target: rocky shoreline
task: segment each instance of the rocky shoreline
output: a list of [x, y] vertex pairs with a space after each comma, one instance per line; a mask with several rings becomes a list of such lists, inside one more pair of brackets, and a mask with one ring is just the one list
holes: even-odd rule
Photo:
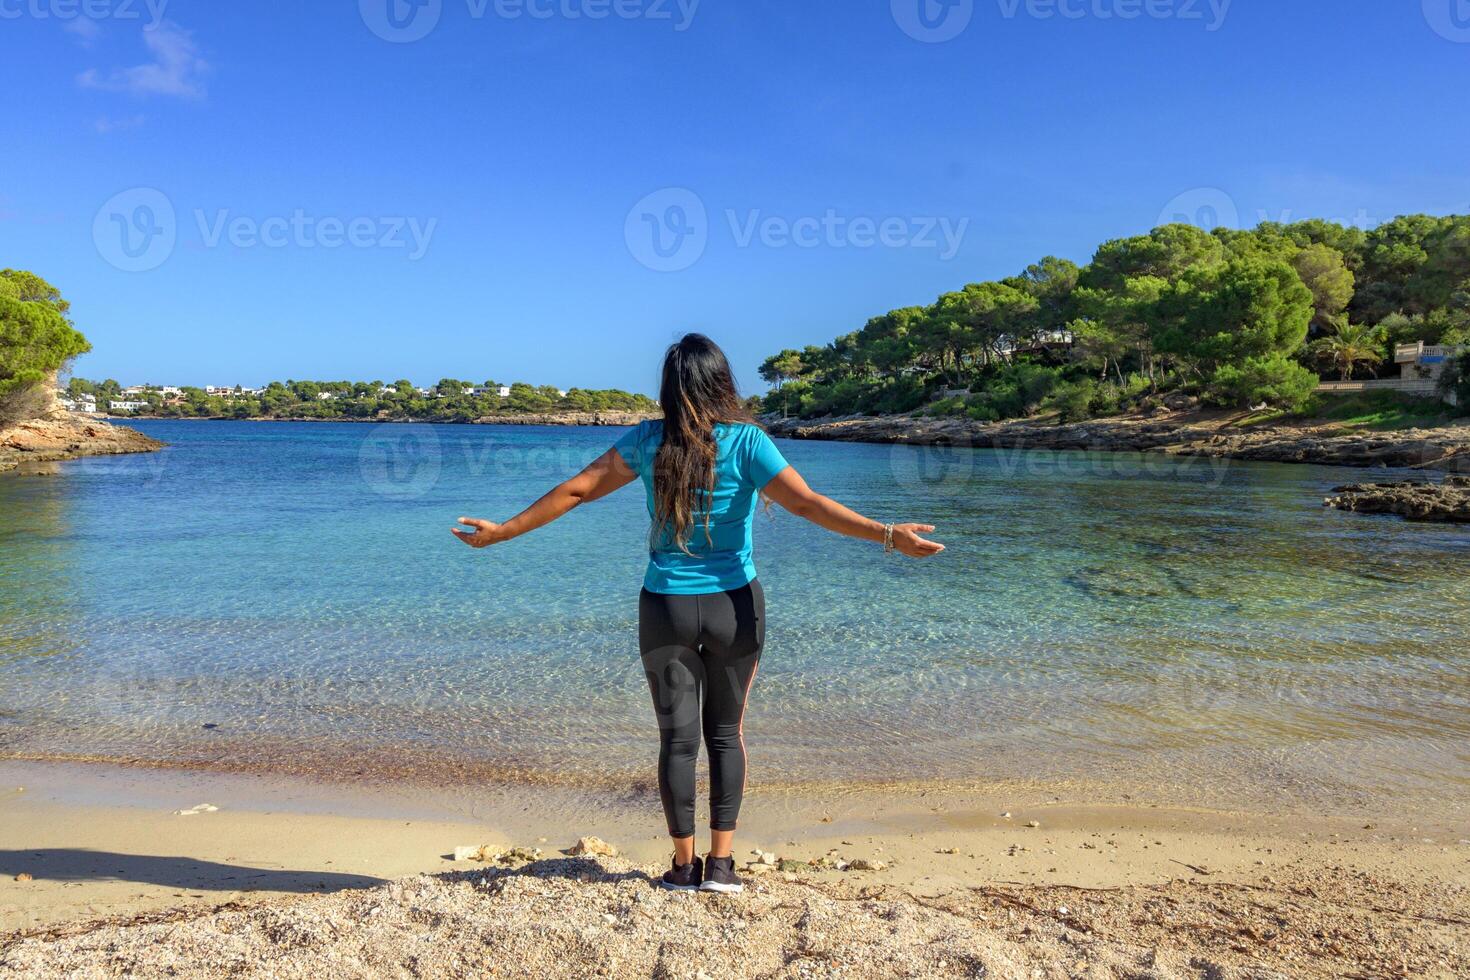
[[[1030, 450], [1155, 453], [1178, 456], [1359, 467], [1412, 468], [1470, 475], [1470, 425], [1388, 431], [1354, 431], [1332, 423], [1237, 427], [1232, 416], [1207, 417], [1184, 412], [1061, 424], [1035, 419], [992, 423], [911, 415], [876, 417], [860, 416], [811, 420], [763, 418], [772, 435], [796, 439]], [[49, 416], [0, 429], [0, 473], [26, 462], [44, 462], [96, 455], [157, 451], [164, 443], [100, 417], [57, 411]], [[662, 416], [650, 413], [608, 411], [485, 416], [453, 424], [627, 427]], [[423, 424], [413, 418], [327, 419], [299, 418], [260, 418], [241, 421], [276, 422], [333, 422]], [[149, 420], [164, 416], [137, 416]]]
[[127, 427], [116, 425], [91, 416], [57, 410], [42, 418], [15, 423], [0, 429], [0, 472], [11, 470], [26, 464], [44, 463], [90, 456], [152, 452], [163, 448], [165, 444]]
[[1438, 484], [1414, 481], [1346, 485], [1333, 488], [1334, 496], [1324, 499], [1324, 506], [1365, 514], [1394, 514], [1410, 520], [1470, 523], [1470, 477], [1452, 476]]
[[1384, 431], [1351, 431], [1337, 425], [1263, 425], [1246, 428], [1231, 425], [1232, 416], [1209, 418], [1194, 414], [1178, 413], [1168, 416], [1129, 417], [1064, 424], [1033, 420], [985, 423], [962, 419], [909, 416], [831, 418], [818, 420], [776, 419], [766, 421], [772, 435], [804, 439], [1008, 449], [1161, 453], [1168, 455], [1359, 467], [1419, 468], [1470, 474], [1470, 426]]

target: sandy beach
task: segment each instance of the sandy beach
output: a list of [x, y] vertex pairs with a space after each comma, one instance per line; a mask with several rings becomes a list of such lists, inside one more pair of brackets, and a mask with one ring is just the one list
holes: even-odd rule
[[[667, 850], [653, 801], [542, 788], [346, 787], [247, 777], [101, 766], [7, 763], [0, 767], [0, 974], [21, 976], [318, 975], [327, 966], [335, 976], [925, 976], [1064, 977], [1464, 976], [1470, 967], [1470, 845], [1463, 820], [1388, 813], [1382, 819], [1282, 817], [1118, 803], [1099, 805], [1041, 789], [897, 789], [828, 797], [810, 791], [753, 797], [738, 844], [742, 863], [770, 851], [780, 863], [748, 871], [743, 898], [667, 895], [652, 887]], [[453, 860], [455, 848], [483, 846], [519, 855], [489, 862]], [[617, 856], [570, 856], [583, 835], [612, 843]]]

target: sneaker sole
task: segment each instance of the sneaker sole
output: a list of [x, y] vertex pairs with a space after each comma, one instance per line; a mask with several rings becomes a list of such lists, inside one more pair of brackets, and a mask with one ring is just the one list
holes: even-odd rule
[[743, 892], [743, 884], [727, 884], [711, 881], [705, 881], [699, 886], [699, 890], [730, 894]]
[[683, 892], [689, 892], [700, 891], [701, 885], [679, 885], [673, 884], [660, 880], [659, 885], [662, 889]]

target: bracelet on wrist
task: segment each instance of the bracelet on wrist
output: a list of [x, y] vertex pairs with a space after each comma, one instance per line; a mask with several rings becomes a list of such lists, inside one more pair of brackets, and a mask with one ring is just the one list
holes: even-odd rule
[[893, 540], [894, 528], [894, 524], [890, 523], [884, 525], [883, 549], [885, 554], [892, 553], [895, 549]]

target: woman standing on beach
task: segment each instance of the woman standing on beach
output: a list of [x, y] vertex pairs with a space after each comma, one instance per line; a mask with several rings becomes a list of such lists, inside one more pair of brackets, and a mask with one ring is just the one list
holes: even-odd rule
[[[743, 886], [733, 867], [733, 839], [745, 784], [746, 762], [742, 726], [746, 700], [757, 669], [765, 634], [764, 598], [752, 559], [752, 523], [757, 502], [762, 496], [830, 531], [870, 541], [917, 559], [940, 553], [944, 546], [919, 536], [935, 529], [928, 524], [879, 524], [811, 490], [741, 403], [726, 356], [709, 338], [690, 333], [668, 349], [663, 365], [660, 399], [665, 419], [640, 423], [593, 463], [504, 524], [462, 517], [453, 533], [475, 549], [501, 543], [547, 525], [583, 503], [602, 498], [641, 477], [651, 518], [649, 560], [639, 604], [639, 647], [660, 727], [659, 788], [674, 851], [673, 866], [661, 883], [671, 889], [739, 892]], [[711, 782], [711, 842], [707, 864], [695, 855], [695, 766], [701, 734], [708, 750]]]

